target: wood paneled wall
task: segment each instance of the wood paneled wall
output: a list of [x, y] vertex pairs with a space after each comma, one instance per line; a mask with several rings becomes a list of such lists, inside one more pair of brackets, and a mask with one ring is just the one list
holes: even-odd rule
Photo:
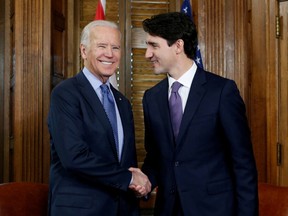
[[[253, 145], [256, 157], [259, 174], [259, 180], [277, 183], [276, 151], [277, 135], [277, 45], [275, 38], [275, 16], [277, 12], [277, 1], [245, 0], [191, 0], [194, 19], [198, 28], [199, 42], [205, 69], [235, 80], [245, 101], [252, 133]], [[26, 0], [22, 1], [18, 0], [10, 0], [11, 8], [15, 8], [15, 17], [4, 16], [13, 23], [12, 34], [7, 34], [11, 27], [5, 27], [5, 40], [11, 39], [11, 44], [5, 46], [5, 53], [11, 54], [5, 60], [5, 74], [0, 76], [1, 82], [4, 89], [5, 103], [0, 109], [0, 119], [2, 127], [0, 133], [0, 138], [5, 141], [1, 148], [0, 154], [4, 155], [5, 162], [2, 161], [4, 181], [31, 181], [48, 182], [49, 172], [49, 136], [46, 121], [49, 106], [51, 74], [51, 0]], [[141, 30], [141, 21], [155, 13], [179, 10], [182, 0], [176, 0], [120, 1], [106, 0], [106, 19], [118, 22], [124, 39], [122, 43], [123, 51], [122, 60], [118, 75], [119, 88], [132, 102], [135, 119], [137, 146], [140, 164], [143, 159], [145, 152], [143, 148], [143, 121], [141, 100], [144, 91], [159, 81], [161, 77], [153, 75], [153, 71], [149, 66], [144, 58], [143, 36]], [[68, 12], [67, 31], [70, 36], [68, 40], [67, 63], [67, 77], [76, 74], [81, 67], [81, 59], [79, 53], [79, 38], [81, 30], [88, 22], [93, 20], [98, 0], [82, 0], [74, 4], [72, 0], [67, 0]], [[5, 0], [5, 9], [10, 8], [7, 4]], [[15, 170], [9, 173], [11, 166]], [[13, 163], [6, 162], [13, 158]], [[10, 158], [10, 150], [13, 150]], [[0, 62], [4, 59], [2, 55]]]
[[29, 0], [19, 1], [21, 0], [15, 0], [15, 48], [15, 89], [13, 101], [13, 107], [9, 107], [14, 111], [13, 125], [14, 125], [13, 135], [14, 139], [14, 152], [13, 156], [14, 162], [14, 174], [13, 181], [31, 181], [40, 182], [47, 181], [48, 177], [49, 161], [49, 137], [47, 133], [46, 119], [50, 93], [50, 37], [50, 20], [51, 4], [50, 0], [41, 0], [37, 1]]
[[227, 0], [210, 0], [204, 1], [192, 0], [193, 4], [194, 13], [198, 27], [200, 47], [204, 63], [206, 69], [236, 81], [246, 105], [251, 131], [253, 146], [258, 169], [259, 181], [266, 182], [276, 183], [277, 175], [276, 155], [277, 133], [277, 80], [276, 55], [277, 49], [275, 37], [275, 17], [277, 10], [277, 2], [270, 0], [264, 2], [260, 0], [237, 0], [233, 1]]
[[[6, 14], [5, 11], [5, 7], [1, 7], [0, 10], [0, 71], [4, 71], [5, 63], [4, 65], [5, 59], [5, 54], [4, 56], [5, 50], [5, 22], [4, 22]], [[0, 132], [0, 143], [4, 143], [4, 98], [4, 73], [0, 73], [0, 128], [3, 128]], [[4, 164], [4, 148], [0, 148], [0, 164]], [[0, 165], [0, 182], [3, 181], [4, 169], [4, 167]], [[0, 0], [0, 5], [5, 5], [5, 4], [4, 0]]]
[[237, 0], [233, 1], [229, 0], [208, 0], [204, 1], [192, 0], [193, 13], [198, 30], [199, 43], [205, 69], [225, 77], [235, 80], [246, 103], [248, 102], [248, 92], [249, 58], [248, 35], [249, 31], [248, 18], [248, 6], [247, 0]]
[[[10, 7], [11, 3], [4, 0], [0, 0], [1, 9], [0, 10], [0, 70], [0, 167], [1, 165], [0, 172], [0, 182], [2, 182], [6, 179], [3, 177], [9, 175], [9, 132], [9, 91], [8, 91], [10, 84], [9, 85], [10, 79], [10, 71], [9, 72], [10, 64], [11, 55], [10, 44], [11, 40], [9, 33], [6, 29], [11, 28], [10, 23], [11, 24], [10, 20], [11, 14]], [[7, 74], [5, 71], [9, 71]]]
[[277, 184], [277, 152], [276, 154], [278, 136], [277, 134], [278, 128], [277, 124], [278, 112], [278, 70], [277, 65], [278, 58], [277, 54], [278, 50], [275, 21], [278, 10], [278, 1], [270, 0], [265, 1], [257, 0], [250, 0], [249, 5], [251, 13], [251, 18], [250, 22], [251, 26], [250, 51], [251, 64], [250, 97], [250, 124], [252, 132], [252, 139], [254, 146], [254, 150], [256, 157], [259, 176], [260, 181]]

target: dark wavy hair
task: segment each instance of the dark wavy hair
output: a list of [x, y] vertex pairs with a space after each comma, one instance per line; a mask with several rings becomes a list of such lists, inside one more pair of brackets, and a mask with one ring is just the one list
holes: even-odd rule
[[188, 58], [194, 59], [197, 48], [197, 31], [195, 25], [189, 16], [183, 13], [179, 12], [168, 12], [170, 13], [165, 13], [152, 16], [151, 18], [145, 19], [142, 23], [144, 31], [153, 36], [157, 36], [167, 40], [168, 46], [173, 45], [178, 39], [182, 39], [184, 42], [184, 51]]

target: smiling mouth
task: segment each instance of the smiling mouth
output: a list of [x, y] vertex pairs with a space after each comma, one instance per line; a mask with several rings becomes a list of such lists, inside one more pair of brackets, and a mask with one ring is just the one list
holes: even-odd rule
[[102, 64], [107, 65], [112, 65], [113, 63], [114, 62], [101, 61], [100, 61]]
[[154, 65], [158, 63], [158, 61], [157, 60], [153, 60], [153, 62], [151, 59], [152, 66], [153, 65]]

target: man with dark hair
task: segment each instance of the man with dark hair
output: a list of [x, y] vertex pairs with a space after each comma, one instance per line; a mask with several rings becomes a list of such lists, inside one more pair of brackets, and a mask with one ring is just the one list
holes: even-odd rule
[[198, 68], [193, 60], [197, 47], [197, 32], [194, 24], [188, 16], [183, 13], [174, 12], [157, 15], [143, 21], [143, 27], [147, 35], [146, 41], [147, 45], [145, 56], [152, 64], [156, 74], [168, 73], [166, 78], [144, 93], [143, 104], [145, 127], [145, 146], [147, 153], [142, 169], [151, 182], [153, 188], [158, 187], [155, 208], [155, 215], [172, 216], [257, 216], [258, 210], [257, 172], [246, 114], [245, 106], [235, 82]]

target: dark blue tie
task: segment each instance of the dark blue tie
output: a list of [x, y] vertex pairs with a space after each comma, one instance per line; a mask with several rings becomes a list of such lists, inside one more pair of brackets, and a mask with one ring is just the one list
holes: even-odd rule
[[100, 87], [102, 92], [102, 99], [103, 106], [107, 115], [113, 130], [113, 133], [117, 151], [118, 158], [120, 158], [119, 155], [119, 148], [118, 139], [117, 120], [116, 115], [115, 104], [112, 96], [110, 92], [109, 88], [106, 84], [102, 84]]
[[178, 135], [181, 122], [183, 113], [182, 108], [182, 101], [180, 96], [178, 92], [179, 88], [183, 85], [178, 82], [174, 82], [172, 85], [172, 89], [169, 101], [170, 114], [172, 125], [173, 130], [175, 139], [176, 139]]

